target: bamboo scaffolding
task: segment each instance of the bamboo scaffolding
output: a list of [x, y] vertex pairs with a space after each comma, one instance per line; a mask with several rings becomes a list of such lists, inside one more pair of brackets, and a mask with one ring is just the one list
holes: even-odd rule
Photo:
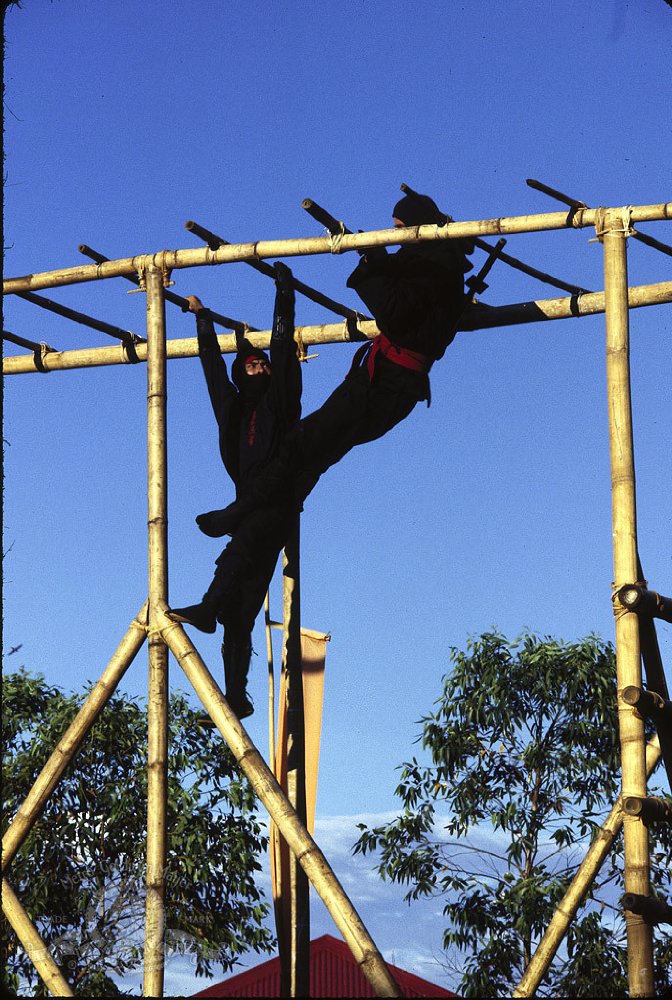
[[[607, 379], [612, 492], [612, 511], [615, 590], [636, 580], [638, 567], [634, 459], [630, 384], [626, 238], [627, 231], [622, 212], [607, 209], [598, 220], [596, 227], [604, 249]], [[644, 725], [622, 698], [623, 689], [630, 685], [641, 686], [642, 677], [638, 619], [634, 612], [616, 610], [616, 659], [623, 798], [631, 796], [646, 797], [646, 771]], [[654, 996], [652, 931], [641, 915], [626, 910], [629, 991], [632, 998]], [[623, 825], [625, 850], [624, 873], [625, 893], [650, 896], [648, 831], [639, 817], [625, 816]]]
[[[287, 726], [286, 731], [287, 761], [287, 797], [303, 826], [307, 825], [304, 710], [302, 677], [300, 589], [300, 516], [297, 515], [283, 555], [283, 593], [284, 631], [283, 668], [286, 679]], [[281, 972], [281, 995], [291, 997], [309, 997], [310, 969], [310, 913], [308, 880], [296, 857], [289, 855], [289, 928], [283, 925], [281, 908], [276, 914]], [[284, 897], [286, 887], [282, 884], [281, 891]]]
[[[539, 181], [532, 179], [527, 179], [526, 183], [530, 187], [548, 195], [552, 198], [558, 200], [576, 210], [584, 209], [588, 207], [585, 202], [575, 199], [546, 185]], [[633, 230], [630, 234], [634, 239], [662, 252], [662, 253], [672, 256], [672, 246], [661, 242], [646, 234]]]
[[[472, 239], [480, 236], [549, 231], [594, 226], [597, 219], [603, 217], [604, 209], [581, 209], [568, 220], [568, 213], [561, 212], [450, 223], [444, 226], [428, 225], [403, 228], [391, 228], [340, 236], [337, 240], [332, 237], [304, 237], [281, 240], [264, 240], [224, 246], [215, 251], [208, 248], [166, 250], [95, 264], [77, 266], [4, 279], [3, 292], [9, 294], [136, 274], [150, 266], [171, 270], [244, 261], [364, 250], [376, 246], [402, 245], [451, 239]], [[630, 223], [672, 219], [672, 202], [653, 205], [627, 207]], [[624, 212], [624, 208], [606, 210]]]
[[327, 908], [364, 975], [371, 984], [378, 997], [398, 997], [403, 996], [361, 919], [320, 849], [301, 822], [268, 766], [233, 712], [197, 651], [180, 625], [166, 618], [162, 635], [207, 711], [225, 740], [258, 796]]
[[74, 996], [74, 992], [66, 981], [13, 890], [4, 878], [2, 884], [2, 903], [3, 911], [30, 960], [52, 995], [57, 997]]
[[101, 677], [91, 690], [84, 703], [39, 774], [31, 790], [4, 835], [3, 844], [2, 871], [6, 872], [13, 859], [25, 840], [65, 770], [72, 761], [98, 717], [112, 696], [118, 684], [146, 639], [146, 619], [148, 605], [147, 601], [131, 624]]
[[[219, 313], [210, 310], [211, 315], [214, 323], [223, 327], [234, 330], [240, 333], [244, 333], [248, 330], [257, 329], [244, 322], [236, 320]], [[184, 312], [190, 311], [187, 299], [164, 288], [164, 299], [178, 306]], [[109, 258], [97, 252], [85, 244], [80, 244], [78, 250], [99, 264], [110, 262]], [[139, 278], [131, 274], [127, 274], [123, 277], [140, 288], [142, 284]]]
[[[604, 312], [605, 300], [603, 291], [575, 297], [543, 300], [498, 307], [473, 305], [460, 325], [460, 330], [470, 332], [504, 326], [582, 317]], [[132, 363], [125, 350], [125, 346], [121, 344], [116, 346], [47, 353], [41, 357], [45, 371], [54, 371]], [[375, 322], [362, 320], [354, 331], [347, 323], [297, 327], [296, 332], [305, 346], [347, 342], [356, 342], [374, 338], [379, 331]], [[632, 287], [628, 289], [628, 304], [631, 309], [665, 304], [672, 301], [672, 281]], [[198, 338], [175, 339], [167, 340], [167, 356], [169, 360], [198, 356]], [[3, 358], [3, 374], [9, 375], [40, 372], [32, 356], [21, 355]], [[247, 338], [256, 348], [269, 349], [271, 330], [248, 333]], [[218, 340], [222, 353], [236, 353], [236, 343], [234, 335], [219, 335]], [[146, 344], [137, 344], [136, 349], [137, 359], [141, 362], [146, 360], [147, 353]]]
[[[600, 829], [556, 910], [550, 923], [530, 961], [519, 984], [511, 995], [515, 998], [533, 997], [547, 972], [567, 931], [579, 908], [583, 903], [623, 824], [622, 796], [619, 796]], [[660, 745], [655, 737], [646, 747], [646, 764], [647, 776], [651, 774], [661, 759]]]
[[[498, 258], [510, 266], [543, 282], [574, 294], [583, 294], [587, 289], [565, 282], [522, 262], [518, 259], [499, 250]], [[351, 231], [342, 222], [338, 220], [311, 199], [304, 199], [302, 206], [313, 218], [335, 235], [342, 232], [349, 235]], [[473, 244], [489, 254], [494, 250], [493, 246], [480, 238], [476, 238]], [[400, 187], [403, 192], [412, 195], [418, 194], [403, 182]], [[452, 218], [446, 215], [448, 221], [453, 222]]]
[[159, 269], [152, 268], [146, 271], [148, 361], [147, 365], [148, 513], [149, 617], [148, 778], [145, 948], [143, 996], [163, 997], [164, 982], [165, 894], [168, 730], [168, 651], [159, 631], [158, 618], [167, 608], [168, 584], [167, 541], [167, 462], [165, 316], [163, 277]]
[[[370, 319], [370, 317], [340, 303], [327, 296], [296, 278], [292, 276], [293, 288], [310, 300], [343, 317], [350, 319], [355, 322], [363, 318]], [[206, 243], [213, 251], [221, 246], [231, 245], [228, 241], [192, 220], [188, 220], [185, 224], [185, 228]], [[249, 261], [245, 262], [260, 273], [275, 280], [276, 275], [272, 266], [263, 261]]]

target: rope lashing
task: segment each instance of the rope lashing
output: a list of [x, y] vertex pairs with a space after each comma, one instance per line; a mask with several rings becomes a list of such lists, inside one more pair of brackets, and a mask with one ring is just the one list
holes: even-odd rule
[[38, 348], [35, 349], [33, 353], [33, 357], [36, 369], [43, 373], [47, 373], [51, 370], [45, 365], [46, 356], [50, 353], [54, 353], [54, 349], [44, 342], [41, 342]]
[[297, 346], [298, 361], [303, 363], [309, 360], [317, 358], [320, 354], [308, 354], [306, 350], [300, 327], [295, 330], [295, 339]]
[[333, 254], [338, 254], [342, 253], [342, 244], [343, 238], [347, 233], [346, 227], [342, 221], [338, 220], [338, 230], [334, 232], [329, 231], [329, 240], [330, 252]]
[[621, 227], [613, 226], [607, 227], [606, 220], [607, 209], [601, 207], [596, 209], [595, 224], [596, 236], [587, 242], [602, 242], [604, 236], [608, 233], [622, 233], [626, 238], [634, 234], [634, 230], [632, 223], [632, 206], [625, 206], [621, 209], [622, 223]]

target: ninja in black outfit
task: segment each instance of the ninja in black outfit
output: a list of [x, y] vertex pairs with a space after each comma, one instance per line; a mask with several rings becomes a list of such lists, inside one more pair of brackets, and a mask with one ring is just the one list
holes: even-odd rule
[[[218, 428], [220, 455], [240, 497], [279, 450], [283, 439], [300, 418], [302, 379], [294, 338], [294, 292], [290, 269], [280, 262], [275, 264], [277, 289], [269, 357], [240, 337], [230, 379], [217, 340], [211, 316], [196, 297], [190, 297], [190, 309], [196, 313], [199, 354]], [[245, 691], [251, 653], [251, 633], [273, 574], [277, 558], [289, 531], [293, 512], [291, 503], [278, 503], [268, 510], [260, 508], [253, 510], [216, 561], [215, 575], [200, 604], [172, 610], [171, 618], [191, 624], [205, 632], [214, 633], [218, 620], [224, 627], [223, 655], [227, 700], [240, 719], [252, 714], [253, 707]]]
[[[346, 283], [356, 291], [375, 318], [381, 334], [358, 350], [348, 375], [319, 409], [302, 420], [285, 439], [277, 459], [268, 464], [231, 505], [224, 510], [199, 516], [201, 530], [215, 537], [232, 531], [235, 535], [261, 507], [267, 508], [271, 503], [292, 501], [297, 511], [322, 474], [355, 446], [379, 438], [410, 414], [420, 400], [430, 400], [429, 370], [454, 338], [465, 304], [464, 275], [472, 266], [465, 257], [474, 250], [472, 242], [448, 240], [404, 246], [392, 255], [382, 248], [367, 251]], [[446, 219], [431, 198], [413, 193], [401, 199], [392, 211], [396, 227], [446, 223]]]

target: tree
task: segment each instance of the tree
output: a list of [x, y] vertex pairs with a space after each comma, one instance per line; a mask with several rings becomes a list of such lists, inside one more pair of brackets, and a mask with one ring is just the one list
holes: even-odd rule
[[[120, 992], [112, 979], [139, 966], [142, 962], [147, 768], [147, 714], [136, 700], [118, 693], [113, 696], [49, 800], [39, 820], [9, 869], [9, 881], [77, 995], [112, 995]], [[172, 693], [170, 704], [166, 893], [166, 949], [192, 957], [197, 975], [210, 975], [215, 965], [228, 971], [245, 950], [270, 951], [275, 941], [263, 923], [269, 908], [255, 882], [259, 856], [268, 844], [257, 819], [255, 795], [217, 731], [198, 726], [196, 713], [181, 694]], [[4, 677], [3, 692], [3, 821], [12, 818], [84, 698], [67, 694], [22, 670]], [[45, 995], [44, 988], [3, 916], [4, 985], [10, 989], [38, 984], [36, 995]]]
[[[613, 647], [592, 636], [572, 645], [527, 633], [512, 643], [494, 631], [469, 642], [466, 653], [452, 650], [453, 669], [445, 678], [435, 712], [422, 719], [422, 747], [429, 752], [432, 763], [404, 762], [396, 791], [404, 810], [392, 823], [370, 829], [363, 824], [354, 852], [377, 852], [380, 877], [410, 886], [406, 900], [433, 895], [443, 898], [446, 921], [443, 943], [449, 965], [463, 975], [457, 989], [464, 997], [503, 996], [511, 994], [586, 850], [589, 841], [618, 794], [619, 759]], [[610, 859], [573, 926], [538, 996], [627, 996], [625, 937], [619, 902], [621, 844], [615, 845]], [[650, 829], [661, 841], [653, 850], [652, 885], [665, 897], [672, 881], [669, 866], [672, 838], [669, 828]], [[672, 983], [672, 936], [656, 931], [659, 987]]]

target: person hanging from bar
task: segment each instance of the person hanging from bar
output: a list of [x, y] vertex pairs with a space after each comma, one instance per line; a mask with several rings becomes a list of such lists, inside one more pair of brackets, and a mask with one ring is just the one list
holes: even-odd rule
[[[299, 420], [301, 409], [302, 375], [294, 338], [294, 287], [290, 268], [276, 261], [276, 292], [270, 355], [253, 347], [244, 337], [237, 335], [237, 351], [229, 379], [226, 364], [221, 354], [210, 313], [196, 296], [188, 296], [190, 310], [196, 314], [199, 355], [219, 432], [219, 445], [222, 461], [236, 487], [236, 496], [243, 494], [247, 485], [277, 453], [285, 436]], [[252, 649], [251, 634], [291, 524], [294, 509], [289, 502], [274, 505], [272, 510], [255, 511], [217, 560], [213, 579], [199, 604], [171, 610], [172, 619], [189, 624], [207, 633], [215, 633], [218, 621], [225, 627], [222, 647], [227, 701], [239, 719], [251, 715], [254, 708], [245, 688]]]
[[[242, 479], [233, 505], [196, 516], [200, 530], [211, 537], [231, 534], [231, 541], [219, 558], [214, 582], [200, 604], [173, 611], [173, 617], [212, 632], [215, 619], [225, 622], [225, 634], [245, 634], [248, 667], [251, 626], [264, 598], [261, 586], [255, 591], [254, 613], [236, 623], [241, 607], [239, 594], [248, 592], [251, 579], [269, 580], [295, 515], [323, 473], [355, 446], [381, 437], [407, 416], [420, 400], [430, 400], [429, 369], [452, 341], [465, 306], [464, 275], [472, 267], [465, 257], [474, 247], [467, 240], [405, 246], [391, 256], [382, 248], [367, 252], [347, 282], [372, 311], [382, 333], [357, 351], [348, 375], [319, 409], [294, 425], [284, 437], [275, 457], [259, 466], [256, 474]], [[446, 218], [429, 197], [409, 193], [394, 206], [394, 226], [443, 224]], [[240, 705], [247, 716], [253, 711], [248, 695], [236, 687], [231, 708]], [[239, 685], [243, 676], [242, 669], [235, 674]]]
[[[465, 295], [465, 274], [473, 267], [466, 257], [475, 249], [472, 240], [445, 240], [404, 246], [390, 255], [383, 246], [366, 251], [346, 284], [355, 290], [375, 317], [380, 333], [372, 342], [359, 347], [347, 376], [319, 409], [301, 420], [285, 440], [276, 459], [265, 466], [227, 508], [197, 516], [200, 530], [213, 537], [237, 533], [252, 513], [292, 494], [298, 511], [322, 474], [355, 446], [379, 438], [408, 416], [420, 400], [430, 401], [429, 371], [455, 337], [457, 326], [470, 297]], [[393, 222], [396, 227], [446, 223], [446, 218], [430, 197], [409, 192], [393, 208]]]

